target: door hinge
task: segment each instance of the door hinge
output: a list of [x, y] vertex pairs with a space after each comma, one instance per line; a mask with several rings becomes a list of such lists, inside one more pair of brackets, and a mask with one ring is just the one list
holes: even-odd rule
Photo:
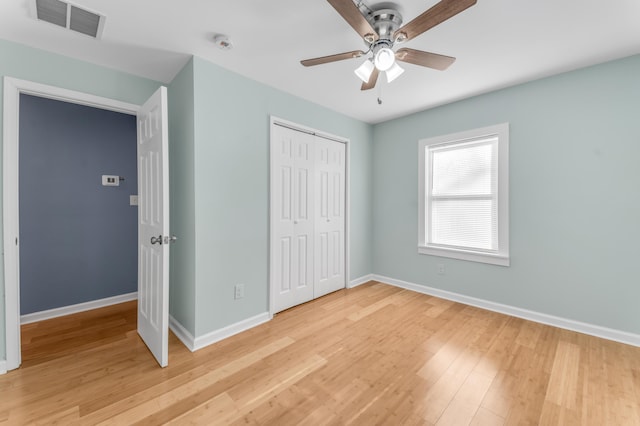
[[16, 236], [15, 240], [15, 244], [17, 247], [18, 243], [18, 239]]

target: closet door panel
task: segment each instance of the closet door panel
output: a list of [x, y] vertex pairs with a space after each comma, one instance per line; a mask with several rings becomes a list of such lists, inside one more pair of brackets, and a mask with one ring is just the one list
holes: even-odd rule
[[318, 137], [316, 137], [315, 143], [316, 153], [315, 169], [316, 177], [316, 258], [314, 297], [318, 297], [345, 287], [345, 267], [344, 263], [345, 255], [344, 251], [345, 243], [345, 173], [346, 149], [345, 144]]
[[313, 228], [313, 169], [314, 163], [313, 136], [275, 125], [271, 143], [272, 169], [271, 173], [272, 185], [272, 216], [274, 214], [271, 241], [272, 294], [274, 310], [278, 312], [313, 299], [313, 243], [314, 239]]

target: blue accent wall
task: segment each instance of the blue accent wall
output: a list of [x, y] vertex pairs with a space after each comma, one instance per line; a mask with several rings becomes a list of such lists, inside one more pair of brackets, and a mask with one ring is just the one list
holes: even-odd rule
[[[137, 207], [129, 205], [129, 196], [137, 193], [136, 142], [136, 118], [130, 115], [22, 94], [20, 100], [20, 267], [21, 315], [129, 293], [137, 291]], [[101, 184], [102, 174], [117, 175], [125, 178], [118, 187], [106, 187]]]

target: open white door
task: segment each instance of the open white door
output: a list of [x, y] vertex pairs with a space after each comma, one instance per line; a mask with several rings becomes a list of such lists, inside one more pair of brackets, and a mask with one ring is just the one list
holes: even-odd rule
[[138, 332], [160, 365], [164, 368], [168, 363], [168, 294], [169, 272], [169, 244], [172, 240], [169, 236], [169, 192], [168, 169], [168, 131], [167, 92], [165, 87], [160, 87], [142, 107], [137, 116], [138, 140], [138, 197], [139, 225], [138, 242], [139, 246], [138, 261]]

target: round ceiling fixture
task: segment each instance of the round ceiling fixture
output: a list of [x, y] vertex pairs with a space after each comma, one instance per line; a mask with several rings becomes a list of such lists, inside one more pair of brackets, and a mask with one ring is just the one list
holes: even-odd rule
[[216, 46], [222, 50], [230, 50], [234, 47], [232, 43], [228, 37], [224, 35], [216, 35], [214, 39]]

